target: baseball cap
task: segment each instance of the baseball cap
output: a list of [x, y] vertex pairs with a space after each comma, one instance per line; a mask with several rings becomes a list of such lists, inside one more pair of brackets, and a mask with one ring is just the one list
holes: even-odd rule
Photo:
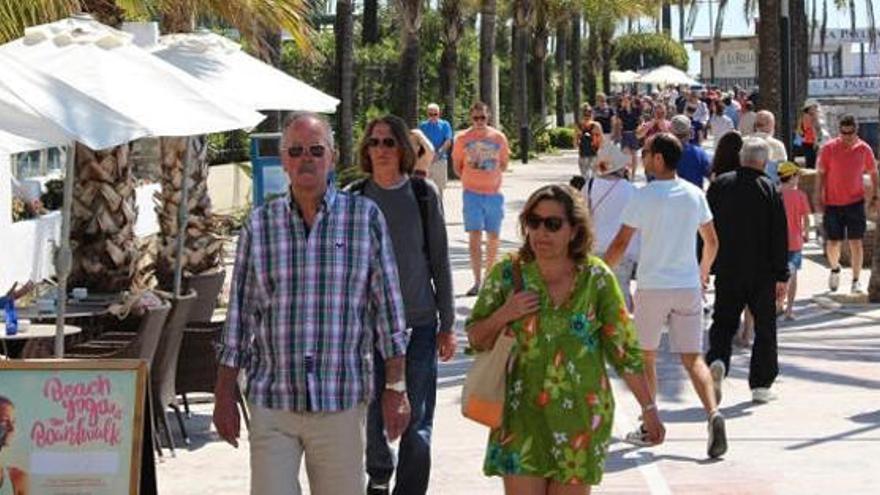
[[788, 178], [793, 176], [799, 174], [801, 169], [796, 163], [789, 161], [785, 161], [780, 164], [777, 170], [777, 173], [780, 178]]
[[686, 116], [682, 115], [678, 115], [673, 117], [671, 121], [671, 130], [674, 135], [679, 136], [685, 136], [690, 134], [691, 130], [691, 120]]

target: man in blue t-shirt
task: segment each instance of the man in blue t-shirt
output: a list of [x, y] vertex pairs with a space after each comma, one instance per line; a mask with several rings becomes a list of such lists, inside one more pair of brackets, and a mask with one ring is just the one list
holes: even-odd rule
[[676, 167], [676, 172], [679, 177], [695, 185], [702, 190], [703, 188], [704, 178], [708, 178], [711, 173], [711, 162], [707, 153], [698, 145], [691, 143], [692, 126], [691, 121], [687, 116], [681, 115], [676, 115], [671, 122], [671, 131], [683, 144], [683, 151], [680, 159]]
[[447, 163], [452, 144], [453, 135], [451, 126], [449, 122], [440, 118], [440, 107], [435, 103], [430, 103], [427, 107], [427, 119], [420, 124], [419, 128], [429, 140], [434, 147], [435, 152], [433, 161], [429, 169], [429, 178], [437, 185], [441, 198], [447, 181]]

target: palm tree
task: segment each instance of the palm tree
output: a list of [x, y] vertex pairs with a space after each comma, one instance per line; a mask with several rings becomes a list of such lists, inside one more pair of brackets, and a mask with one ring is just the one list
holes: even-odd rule
[[396, 113], [411, 127], [415, 127], [418, 120], [418, 100], [420, 57], [419, 32], [422, 16], [423, 0], [397, 0], [396, 3], [399, 13], [402, 41], [402, 48], [400, 57], [398, 82], [399, 86], [396, 92]]
[[379, 9], [378, 4], [378, 0], [364, 0], [362, 16], [362, 45], [369, 45], [379, 42], [379, 32], [378, 13]]
[[456, 92], [458, 81], [458, 45], [464, 31], [463, 6], [462, 0], [442, 0], [439, 7], [443, 20], [443, 28], [441, 34], [441, 40], [443, 44], [443, 50], [441, 56], [440, 87], [444, 115], [455, 129], [455, 116]]
[[[513, 6], [513, 26], [515, 30], [515, 42], [513, 48], [513, 60], [515, 64], [513, 71], [514, 91], [514, 105], [517, 127], [519, 132], [521, 149], [525, 150], [528, 144], [522, 140], [527, 139], [529, 129], [528, 84], [527, 57], [528, 51], [529, 26], [532, 15], [532, 5], [531, 0], [515, 0]], [[525, 162], [528, 153], [524, 151], [523, 156]]]
[[571, 84], [572, 106], [576, 121], [581, 105], [581, 83], [582, 79], [581, 44], [581, 26], [582, 22], [581, 9], [575, 9], [571, 22]]
[[549, 21], [552, 14], [549, 12], [551, 1], [537, 1], [534, 10], [532, 57], [532, 69], [530, 73], [532, 80], [532, 94], [534, 98], [533, 110], [539, 117], [542, 126], [546, 120], [547, 114], [546, 88], [546, 68], [547, 47], [550, 31]]
[[555, 29], [556, 37], [555, 59], [556, 71], [556, 87], [555, 102], [556, 124], [559, 128], [565, 125], [565, 107], [567, 48], [569, 32], [569, 21], [566, 17], [557, 21]]
[[335, 51], [336, 55], [336, 95], [340, 100], [336, 115], [338, 141], [337, 144], [339, 156], [338, 162], [340, 167], [354, 166], [353, 156], [354, 138], [353, 134], [354, 118], [353, 112], [354, 88], [354, 48], [353, 9], [352, 0], [337, 0], [334, 30], [336, 41]]
[[490, 106], [492, 115], [497, 119], [498, 109], [494, 108], [495, 104], [493, 96], [494, 88], [494, 80], [493, 59], [495, 48], [496, 0], [481, 0], [480, 17], [480, 51], [479, 74], [479, 96], [481, 100]]

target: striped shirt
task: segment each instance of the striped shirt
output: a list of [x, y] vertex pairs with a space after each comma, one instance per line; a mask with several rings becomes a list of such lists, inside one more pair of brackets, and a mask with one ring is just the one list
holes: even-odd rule
[[308, 228], [290, 196], [276, 200], [254, 210], [240, 232], [226, 324], [219, 346], [219, 364], [235, 368], [247, 368], [247, 399], [261, 407], [294, 411], [338, 411], [348, 409], [368, 400], [371, 395], [372, 350], [374, 345], [385, 358], [403, 355], [406, 347], [405, 318], [393, 248], [384, 219], [378, 207], [368, 199], [355, 197], [331, 187], [327, 191], [312, 226]]

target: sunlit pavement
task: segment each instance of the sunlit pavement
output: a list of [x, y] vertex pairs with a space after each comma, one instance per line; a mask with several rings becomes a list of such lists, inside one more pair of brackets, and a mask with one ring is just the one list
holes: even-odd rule
[[[880, 457], [880, 308], [854, 307], [837, 313], [812, 303], [812, 297], [826, 291], [827, 271], [821, 264], [821, 250], [811, 242], [805, 254], [794, 322], [779, 322], [780, 376], [773, 388], [779, 399], [766, 405], [753, 405], [747, 383], [748, 351], [740, 350], [734, 356], [730, 377], [725, 381], [722, 411], [726, 417], [730, 450], [720, 461], [707, 460], [705, 415], [676, 356], [661, 352], [658, 372], [660, 379], [659, 409], [667, 428], [667, 443], [650, 449], [636, 449], [619, 441], [611, 444], [604, 481], [592, 493], [625, 494], [878, 494], [876, 483]], [[470, 361], [460, 353], [449, 363], [441, 364], [434, 434], [434, 460], [430, 492], [434, 494], [502, 494], [500, 479], [483, 477], [481, 469], [487, 430], [462, 418], [459, 411], [460, 385]], [[191, 449], [179, 448], [175, 459], [167, 458], [157, 466], [161, 494], [246, 494], [250, 482], [246, 438], [237, 450], [219, 441], [210, 424], [211, 404], [198, 404], [188, 424], [193, 441]], [[516, 249], [520, 242], [516, 229], [516, 217], [529, 193], [542, 184], [567, 181], [577, 170], [575, 154], [565, 153], [521, 165], [516, 162], [505, 176], [506, 215], [502, 235], [502, 252]], [[468, 262], [467, 239], [461, 221], [461, 191], [456, 181], [446, 190], [445, 201], [456, 292], [457, 329], [462, 349], [464, 345], [463, 324], [474, 299], [461, 296], [473, 284]], [[618, 439], [635, 426], [640, 408], [620, 380], [614, 380], [617, 413], [614, 434]], [[850, 287], [848, 270], [840, 287]], [[309, 493], [303, 470], [304, 493]]]

